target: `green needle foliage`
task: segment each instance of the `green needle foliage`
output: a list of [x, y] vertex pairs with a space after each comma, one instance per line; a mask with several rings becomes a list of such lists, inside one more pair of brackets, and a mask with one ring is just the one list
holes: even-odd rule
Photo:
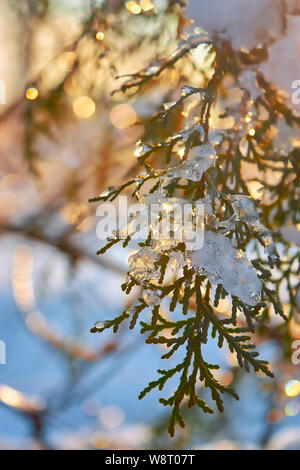
[[[274, 85], [266, 80], [258, 66], [269, 56], [267, 46], [241, 51], [234, 50], [229, 40], [222, 35], [211, 37], [197, 28], [192, 33], [179, 39], [177, 48], [167, 58], [156, 60], [143, 70], [128, 77], [118, 91], [124, 93], [133, 89], [136, 93], [166, 71], [189, 61], [191, 50], [201, 47], [206, 53], [206, 62], [211, 65], [202, 72], [202, 83], [197, 87], [189, 85], [187, 77], [182, 73], [187, 82], [175, 100], [167, 103], [149, 120], [145, 135], [162, 137], [138, 142], [135, 154], [144, 170], [120, 187], [112, 187], [91, 201], [113, 201], [125, 190], [132, 188], [131, 195], [139, 201], [144, 200], [140, 192], [172, 202], [179, 197], [194, 203], [199, 202], [205, 204], [203, 252], [207, 253], [214, 242], [211, 266], [201, 255], [199, 262], [195, 261], [199, 253], [193, 253], [183, 241], [164, 245], [153, 238], [151, 226], [144, 242], [140, 244], [140, 251], [131, 257], [127, 279], [122, 288], [128, 295], [135, 286], [142, 290], [142, 295], [134, 306], [112, 320], [99, 321], [91, 331], [96, 334], [111, 328], [116, 333], [123, 322], [128, 322], [131, 329], [139, 323], [148, 344], [161, 344], [168, 350], [161, 357], [167, 361], [179, 350], [184, 350], [183, 359], [174, 367], [158, 370], [158, 378], [149, 383], [139, 396], [140, 400], [157, 387], [161, 392], [169, 380], [177, 376], [177, 385], [173, 394], [167, 398], [159, 398], [162, 405], [172, 408], [168, 431], [174, 437], [175, 425], [185, 426], [180, 407], [186, 399], [188, 407], [198, 406], [206, 413], [213, 413], [213, 409], [199, 397], [199, 382], [209, 390], [218, 410], [223, 412], [223, 395], [228, 394], [238, 400], [236, 392], [218, 381], [213, 372], [220, 366], [206, 362], [204, 348], [210, 337], [217, 339], [218, 348], [228, 347], [236, 356], [239, 366], [249, 373], [251, 369], [273, 378], [267, 362], [261, 359], [251, 339], [258, 326], [267, 325], [271, 310], [286, 320], [298, 310], [297, 297], [299, 290], [299, 250], [282, 237], [281, 229], [284, 224], [300, 222], [299, 200], [300, 146], [295, 136], [299, 129], [300, 121]], [[193, 152], [212, 144], [217, 155], [212, 164], [202, 168], [198, 175], [192, 172], [196, 162], [202, 164], [205, 159], [191, 159]], [[125, 247], [130, 243], [133, 233], [129, 231], [126, 236], [118, 231], [98, 253], [102, 254], [121, 241]], [[230, 81], [241, 91], [238, 104], [227, 104], [224, 98]], [[264, 197], [258, 202], [251, 197], [250, 184], [253, 180], [258, 184]], [[224, 317], [217, 310], [222, 299], [228, 299], [232, 315]], [[219, 121], [231, 124], [212, 129], [211, 118], [214, 109], [219, 111]], [[232, 266], [219, 266], [227, 248], [233, 252]], [[174, 320], [162, 312], [162, 302], [172, 312], [180, 313], [180, 319]], [[288, 297], [284, 314], [279, 294], [284, 284]], [[257, 176], [248, 178], [244, 171], [245, 164], [255, 166]], [[276, 183], [270, 183], [270, 170], [276, 177]], [[255, 284], [260, 286], [258, 292], [249, 293]], [[222, 275], [215, 275], [214, 268], [222, 270]], [[176, 90], [171, 90], [169, 96], [174, 96]], [[284, 255], [281, 263], [278, 251]], [[182, 159], [178, 165], [178, 153]]]

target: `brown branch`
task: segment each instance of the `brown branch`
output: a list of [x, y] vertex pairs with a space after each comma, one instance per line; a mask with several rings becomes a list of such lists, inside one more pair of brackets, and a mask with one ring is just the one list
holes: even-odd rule
[[45, 234], [29, 228], [7, 224], [9, 225], [0, 224], [0, 235], [6, 232], [24, 236], [25, 237], [52, 246], [66, 255], [74, 262], [75, 262], [82, 258], [87, 259], [95, 263], [120, 275], [124, 276], [125, 272], [120, 266], [113, 262], [105, 259], [89, 252], [83, 248], [76, 245], [70, 241], [70, 239], [67, 240], [60, 237], [52, 237]]

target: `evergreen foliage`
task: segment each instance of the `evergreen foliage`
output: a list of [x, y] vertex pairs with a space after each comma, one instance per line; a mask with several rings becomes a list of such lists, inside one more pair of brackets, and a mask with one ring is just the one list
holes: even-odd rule
[[[204, 347], [210, 336], [217, 339], [218, 348], [223, 348], [225, 344], [236, 356], [239, 366], [248, 372], [252, 369], [269, 377], [274, 377], [267, 362], [261, 359], [251, 338], [256, 329], [267, 325], [271, 307], [284, 320], [298, 308], [296, 294], [299, 290], [299, 251], [284, 239], [280, 231], [281, 226], [290, 220], [295, 224], [300, 222], [299, 205], [300, 147], [291, 139], [299, 130], [300, 118], [295, 115], [277, 88], [264, 77], [259, 67], [268, 56], [267, 46], [260, 46], [250, 50], [236, 51], [223, 33], [212, 37], [198, 28], [184, 37], [179, 27], [179, 38], [177, 47], [168, 57], [154, 61], [142, 70], [127, 77], [117, 92], [132, 90], [137, 93], [167, 69], [171, 69], [182, 60], [189, 60], [191, 50], [201, 47], [206, 54], [206, 63], [211, 65], [202, 72], [203, 83], [198, 88], [185, 83], [176, 100], [165, 104], [149, 121], [144, 140], [138, 142], [135, 154], [143, 170], [119, 187], [112, 187], [90, 202], [113, 201], [125, 190], [131, 189], [132, 196], [138, 201], [164, 200], [172, 205], [179, 197], [194, 203], [201, 202], [205, 205], [204, 228], [204, 251], [212, 255], [209, 263], [200, 252], [192, 253], [183, 242], [164, 244], [154, 239], [151, 228], [138, 253], [130, 257], [128, 276], [121, 288], [128, 294], [136, 285], [143, 290], [137, 304], [112, 320], [99, 321], [91, 331], [97, 333], [112, 328], [115, 333], [124, 321], [133, 329], [139, 321], [142, 334], [146, 334], [146, 343], [163, 345], [169, 350], [161, 357], [167, 360], [179, 350], [184, 350], [184, 357], [176, 366], [158, 370], [158, 375], [139, 395], [140, 400], [153, 389], [163, 390], [166, 383], [175, 376], [179, 379], [171, 397], [159, 399], [162, 404], [172, 408], [168, 432], [173, 437], [176, 425], [185, 426], [180, 407], [185, 399], [189, 407], [198, 406], [206, 413], [213, 413], [213, 409], [198, 396], [199, 381], [209, 390], [218, 410], [223, 411], [223, 395], [228, 394], [238, 400], [238, 395], [230, 388], [221, 384], [213, 374], [220, 366], [206, 362]], [[255, 165], [261, 176], [255, 179], [265, 197], [257, 201], [252, 198], [248, 179], [243, 169], [245, 163]], [[115, 244], [122, 242], [125, 247], [129, 244], [133, 231], [124, 236], [121, 228], [98, 253], [104, 253]], [[229, 80], [240, 90], [240, 99], [237, 105], [226, 106], [225, 101]], [[289, 311], [283, 313], [279, 294], [282, 283], [288, 287]], [[219, 119], [230, 124], [216, 129], [212, 126], [212, 113], [213, 109], [223, 109]], [[219, 302], [227, 298], [231, 306], [231, 317], [223, 317], [218, 311]], [[182, 312], [181, 318], [176, 320], [163, 313], [160, 306], [167, 303], [170, 312]], [[270, 184], [267, 175], [271, 171], [277, 174], [278, 184]], [[176, 132], [169, 134], [170, 123], [178, 122]], [[159, 140], [147, 141], [147, 134], [162, 136]], [[279, 252], [284, 254], [284, 259], [280, 262]]]

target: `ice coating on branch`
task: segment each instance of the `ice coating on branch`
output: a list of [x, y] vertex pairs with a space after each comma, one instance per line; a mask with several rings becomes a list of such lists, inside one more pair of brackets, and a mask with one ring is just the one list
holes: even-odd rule
[[141, 204], [137, 204], [136, 207], [130, 209], [129, 215], [130, 221], [126, 224], [119, 227], [117, 234], [120, 239], [125, 239], [129, 236], [130, 237], [134, 236], [138, 232], [143, 235], [147, 238], [149, 223], [149, 218], [148, 209], [146, 205]]
[[[125, 225], [119, 228], [118, 235], [120, 238], [125, 239], [129, 236], [132, 236], [138, 232], [143, 234], [146, 239], [150, 229], [151, 230], [152, 238], [158, 240], [164, 238], [164, 227], [172, 218], [174, 226], [174, 230], [178, 230], [182, 229], [182, 206], [185, 204], [190, 204], [190, 201], [173, 197], [174, 198], [167, 198], [159, 191], [154, 194], [147, 194], [141, 197], [141, 202], [136, 206], [136, 210], [131, 209], [130, 216], [131, 220]], [[169, 240], [170, 245], [172, 245], [172, 240]], [[171, 214], [175, 213], [172, 217]]]
[[214, 148], [211, 144], [207, 143], [199, 146], [193, 147], [190, 151], [187, 159], [183, 163], [173, 170], [173, 176], [178, 178], [179, 177], [184, 178], [188, 180], [195, 181], [200, 181], [203, 173], [215, 163], [216, 159], [216, 153]]
[[202, 249], [192, 252], [190, 256], [192, 264], [195, 270], [206, 275], [213, 285], [222, 284], [228, 293], [239, 298], [245, 304], [251, 306], [255, 306], [259, 301], [262, 288], [262, 285], [250, 261], [245, 257], [243, 252], [234, 248], [230, 240], [223, 235], [207, 231], [204, 238], [204, 245]]
[[107, 321], [98, 321], [96, 322], [94, 327], [99, 330], [104, 329], [108, 322], [109, 323], [108, 321]]
[[287, 124], [284, 118], [280, 118], [282, 119], [278, 119], [275, 130], [276, 135], [273, 142], [274, 149], [282, 155], [286, 155], [290, 153], [295, 147], [299, 146], [299, 130], [292, 127]]
[[154, 248], [145, 247], [129, 257], [129, 269], [128, 273], [138, 284], [142, 284], [147, 281], [154, 281], [159, 280], [160, 276], [160, 271], [156, 264], [160, 259], [161, 254], [152, 249]]
[[[188, 1], [188, 17], [194, 19], [196, 23], [200, 23], [208, 32], [212, 33], [218, 31], [226, 31], [227, 36], [232, 43], [235, 49], [239, 49], [244, 46], [250, 49], [256, 46], [262, 41], [266, 44], [270, 44], [275, 38], [282, 37], [284, 26], [285, 16], [282, 12], [282, 2], [279, 0], [253, 0], [249, 2], [237, 0], [226, 0], [226, 4], [223, 0], [212, 0], [208, 2], [206, 0]], [[287, 9], [290, 2], [285, 2]]]
[[276, 247], [274, 243], [271, 231], [266, 228], [261, 222], [253, 200], [249, 197], [244, 195], [232, 195], [230, 197], [234, 211], [235, 216], [239, 219], [248, 223], [250, 229], [259, 236], [262, 240], [264, 244], [264, 250], [270, 261], [275, 263], [278, 261], [279, 257]]
[[250, 221], [258, 219], [259, 217], [254, 203], [250, 197], [245, 195], [230, 195], [229, 197], [232, 202], [232, 206], [234, 210], [235, 214], [238, 218], [246, 218]]
[[[156, 292], [146, 288], [147, 284], [150, 282], [156, 285], [161, 276], [161, 271], [158, 263], [166, 252], [170, 253], [170, 246], [166, 246], [166, 247], [159, 243], [154, 243], [152, 247], [144, 247], [134, 254], [129, 257], [128, 284], [132, 278], [136, 281], [136, 283], [145, 287], [142, 294], [144, 300], [147, 305], [152, 306], [160, 304], [162, 299]], [[185, 258], [183, 253], [174, 251], [172, 254], [172, 260], [170, 268], [173, 271], [180, 269], [186, 264]]]
[[250, 92], [252, 100], [253, 99], [254, 100], [261, 96], [262, 93], [256, 82], [256, 74], [254, 71], [250, 70], [246, 70], [240, 75], [239, 79], [239, 83], [242, 88], [244, 88]]
[[147, 194], [141, 197], [140, 203], [135, 205], [130, 208], [130, 219], [128, 223], [120, 227], [117, 233], [119, 239], [125, 239], [128, 237], [146, 240], [150, 234], [152, 243], [154, 240], [162, 250], [171, 249], [179, 243], [184, 242], [188, 245], [194, 241], [199, 240], [200, 235], [203, 230], [204, 224], [204, 219], [210, 209], [206, 198], [200, 199], [196, 202], [184, 199], [173, 197], [167, 197], [159, 190], [153, 194]]
[[143, 292], [142, 297], [143, 295], [143, 299], [148, 306], [153, 306], [158, 305], [161, 303], [162, 299], [154, 292], [148, 289], [144, 289]]
[[203, 126], [197, 121], [192, 120], [188, 120], [186, 125], [184, 129], [171, 137], [166, 139], [166, 142], [178, 141], [179, 139], [182, 143], [186, 143], [193, 133], [197, 133], [201, 141], [203, 140], [205, 136], [205, 132]]
[[152, 147], [146, 144], [141, 142], [142, 141], [138, 141], [136, 144], [136, 149], [134, 153], [134, 155], [138, 158], [142, 157], [143, 156], [152, 150]]
[[202, 91], [202, 89], [191, 87], [193, 86], [184, 86], [182, 90], [182, 92], [181, 96], [185, 98], [193, 94], [197, 93], [201, 93]]

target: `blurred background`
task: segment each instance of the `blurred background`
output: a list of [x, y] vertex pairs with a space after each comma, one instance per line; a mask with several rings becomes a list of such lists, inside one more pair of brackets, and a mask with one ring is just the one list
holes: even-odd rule
[[[0, 364], [0, 449], [135, 449], [202, 448], [225, 449], [254, 448], [300, 448], [300, 365], [294, 364], [283, 346], [282, 334], [276, 333], [283, 320], [274, 320], [274, 329], [256, 338], [261, 354], [271, 362], [277, 379], [271, 380], [241, 371], [229, 351], [218, 349], [213, 341], [208, 345], [209, 360], [222, 364], [220, 379], [225, 385], [234, 384], [241, 398], [238, 403], [226, 398], [226, 413], [204, 416], [200, 410], [184, 411], [189, 428], [177, 433], [175, 439], [169, 439], [166, 431], [168, 414], [158, 402], [159, 393], [153, 392], [140, 402], [136, 397], [161, 366], [161, 346], [147, 346], [139, 333], [122, 328], [118, 334], [90, 335], [90, 329], [97, 320], [113, 318], [135, 299], [125, 296], [120, 287], [126, 275], [129, 250], [116, 248], [100, 258], [95, 253], [104, 244], [96, 238], [96, 204], [88, 204], [88, 199], [104, 191], [107, 186], [119, 185], [136, 172], [135, 144], [145, 133], [145, 121], [171, 96], [169, 91], [187, 80], [189, 84], [199, 83], [199, 64], [206, 66], [201, 50], [196, 49], [188, 60], [162, 74], [159, 79], [139, 92], [110, 94], [123, 82], [116, 76], [137, 71], [148, 64], [151, 59], [168, 55], [175, 47], [180, 29], [200, 26], [210, 31], [227, 32], [235, 49], [250, 49], [263, 42], [269, 46], [269, 58], [261, 65], [265, 76], [279, 87], [289, 99], [292, 81], [300, 79], [300, 2], [275, 0], [225, 0], [210, 0], [190, 0], [186, 10], [182, 1], [152, 0], [121, 1], [117, 0], [2, 0], [0, 4], [0, 79], [5, 86], [5, 99], [0, 107], [0, 339], [6, 347], [6, 364]], [[300, 339], [300, 324], [293, 318], [283, 334], [294, 340]], [[300, 224], [291, 230], [293, 242], [299, 244]], [[299, 105], [292, 104], [296, 113], [300, 113]]]

